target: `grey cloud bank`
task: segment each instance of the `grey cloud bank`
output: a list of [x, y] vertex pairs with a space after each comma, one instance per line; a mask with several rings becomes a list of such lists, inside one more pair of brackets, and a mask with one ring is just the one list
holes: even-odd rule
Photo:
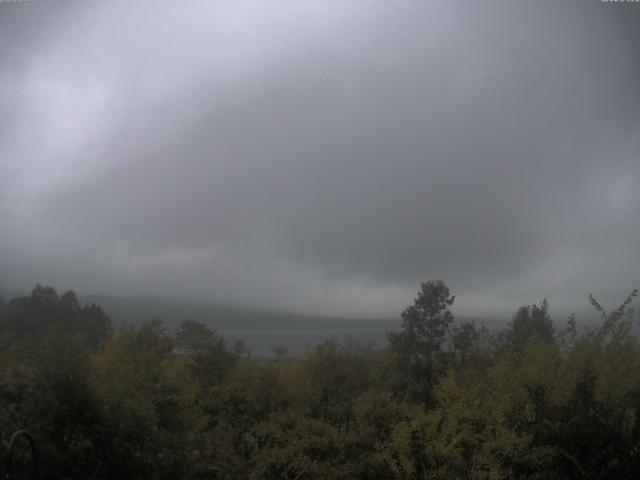
[[393, 316], [412, 299], [420, 280], [443, 278], [458, 296], [458, 312], [507, 315], [521, 304], [546, 298], [565, 311], [582, 306], [589, 291], [613, 303], [640, 284], [640, 220], [640, 56], [640, 5], [593, 2], [342, 2], [336, 1], [230, 2], [31, 2], [0, 6], [0, 288], [25, 289], [40, 281], [87, 293], [180, 295], [322, 314]]

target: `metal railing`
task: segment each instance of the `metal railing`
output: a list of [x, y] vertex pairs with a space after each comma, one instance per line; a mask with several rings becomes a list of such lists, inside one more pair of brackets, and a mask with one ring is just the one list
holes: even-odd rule
[[31, 434], [24, 430], [18, 430], [11, 437], [8, 447], [5, 476], [6, 479], [14, 479], [16, 474], [14, 471], [15, 465], [15, 459], [14, 457], [17, 450], [18, 443], [21, 438], [25, 438], [30, 446], [32, 461], [31, 478], [35, 480], [39, 479], [39, 468], [37, 451], [35, 441]]

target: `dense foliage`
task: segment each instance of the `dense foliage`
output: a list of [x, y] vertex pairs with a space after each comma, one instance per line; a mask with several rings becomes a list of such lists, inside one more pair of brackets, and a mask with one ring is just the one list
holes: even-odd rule
[[158, 322], [113, 330], [106, 315], [96, 306], [80, 306], [73, 291], [60, 295], [54, 289], [38, 286], [30, 296], [0, 303], [0, 432], [5, 440], [18, 428], [31, 430], [39, 446], [42, 475], [46, 478], [103, 479], [199, 479], [512, 479], [635, 478], [640, 470], [640, 346], [632, 332], [634, 291], [621, 306], [609, 314], [592, 296], [591, 303], [603, 315], [600, 327], [579, 332], [572, 317], [566, 326], [555, 327], [546, 303], [518, 308], [508, 329], [495, 335], [473, 324], [456, 322], [450, 309], [455, 300], [443, 282], [425, 282], [414, 303], [402, 313], [402, 330], [389, 334], [390, 347], [382, 351], [356, 346], [342, 347], [331, 339], [298, 357], [251, 358], [242, 344], [230, 346], [215, 330], [193, 320], [186, 320], [176, 332], [166, 332]]

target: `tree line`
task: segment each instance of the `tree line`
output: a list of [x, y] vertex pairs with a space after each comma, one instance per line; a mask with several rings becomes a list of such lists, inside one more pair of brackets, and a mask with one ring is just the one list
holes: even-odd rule
[[558, 326], [550, 316], [548, 302], [518, 308], [507, 328], [497, 334], [473, 323], [456, 321], [451, 310], [455, 299], [443, 281], [422, 282], [416, 300], [402, 312], [402, 329], [388, 334], [389, 347], [377, 350], [365, 345], [341, 346], [332, 338], [297, 357], [253, 358], [242, 341], [231, 344], [209, 326], [189, 318], [175, 332], [166, 331], [158, 320], [114, 329], [107, 315], [97, 305], [80, 305], [75, 294], [38, 285], [29, 296], [0, 302], [0, 433], [4, 441], [17, 429], [29, 429], [38, 444], [41, 477], [55, 479], [460, 479], [631, 479], [640, 473], [640, 346], [633, 332], [635, 290], [619, 307], [609, 313], [593, 296], [588, 299], [603, 319], [597, 327], [579, 330], [574, 316]]

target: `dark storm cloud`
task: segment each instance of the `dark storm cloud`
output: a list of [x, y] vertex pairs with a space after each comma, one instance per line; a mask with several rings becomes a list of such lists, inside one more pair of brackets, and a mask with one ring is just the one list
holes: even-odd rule
[[3, 43], [15, 43], [0, 74], [13, 93], [3, 95], [3, 129], [0, 146], [5, 174], [0, 212], [5, 231], [0, 249], [3, 282], [12, 287], [45, 281], [88, 291], [183, 294], [318, 312], [370, 315], [394, 313], [410, 300], [420, 280], [443, 277], [459, 295], [463, 312], [473, 304], [483, 313], [507, 313], [522, 302], [534, 302], [545, 296], [565, 309], [580, 303], [590, 290], [615, 300], [640, 282], [635, 247], [640, 239], [640, 224], [634, 217], [640, 206], [640, 70], [637, 52], [640, 7], [596, 2], [351, 2], [282, 2], [276, 7], [247, 2], [195, 2], [189, 7], [154, 3], [154, 17], [147, 16], [149, 4], [130, 2], [61, 3], [49, 15], [0, 4], [10, 15], [11, 30], [1, 32]]

